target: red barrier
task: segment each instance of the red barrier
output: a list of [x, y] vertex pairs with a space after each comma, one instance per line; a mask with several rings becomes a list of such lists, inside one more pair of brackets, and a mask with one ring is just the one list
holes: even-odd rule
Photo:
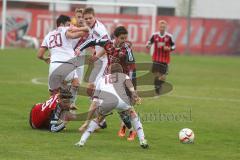
[[[235, 54], [240, 50], [240, 21], [230, 20], [204, 19], [198, 18], [193, 18], [191, 22], [192, 27], [191, 30], [190, 45], [191, 53], [193, 54], [197, 53], [198, 54]], [[52, 19], [51, 12], [47, 10], [20, 9], [12, 10], [8, 10], [7, 25], [7, 44], [14, 44], [19, 42], [24, 35], [29, 35], [35, 37], [41, 40], [47, 32], [51, 30], [53, 25]], [[134, 49], [138, 51], [146, 51], [145, 46], [148, 39], [151, 35], [151, 24], [152, 24], [150, 16], [140, 16], [112, 14], [98, 14], [97, 17], [104, 23], [110, 33], [116, 25], [122, 25], [126, 26], [129, 32], [129, 40], [133, 42], [135, 48]], [[176, 52], [181, 54], [185, 53], [186, 49], [187, 37], [187, 22], [185, 18], [179, 17], [173, 17], [167, 16], [165, 17], [158, 17], [157, 20], [161, 19], [165, 19], [168, 23], [168, 28], [169, 32], [173, 34], [176, 42]], [[69, 12], [67, 13], [60, 13], [69, 15], [73, 14]]]

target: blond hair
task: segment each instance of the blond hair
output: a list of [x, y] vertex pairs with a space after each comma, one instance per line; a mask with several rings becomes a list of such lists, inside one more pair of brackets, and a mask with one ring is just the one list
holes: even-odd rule
[[78, 13], [84, 14], [83, 13], [84, 9], [82, 8], [76, 8], [75, 10], [75, 14]]

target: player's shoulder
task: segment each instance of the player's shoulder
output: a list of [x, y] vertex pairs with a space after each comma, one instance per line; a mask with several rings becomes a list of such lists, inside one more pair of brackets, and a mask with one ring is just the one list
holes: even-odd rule
[[160, 35], [160, 32], [154, 32], [153, 31], [152, 36], [156, 36]]
[[127, 42], [124, 42], [124, 47], [127, 49], [131, 49], [132, 45], [133, 44], [129, 41], [125, 41]]
[[165, 35], [171, 37], [172, 39], [173, 35], [171, 33], [167, 32], [166, 31]]
[[108, 34], [107, 30], [103, 23], [99, 22], [101, 21], [96, 20], [94, 28], [94, 32], [98, 34], [99, 34], [99, 36], [105, 35]]
[[64, 26], [60, 26], [62, 27], [58, 27], [57, 31], [60, 32], [65, 32], [71, 27], [67, 26], [66, 27]]

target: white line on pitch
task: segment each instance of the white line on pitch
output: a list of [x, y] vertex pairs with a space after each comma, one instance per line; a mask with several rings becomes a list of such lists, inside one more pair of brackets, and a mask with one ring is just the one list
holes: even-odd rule
[[41, 82], [38, 80], [43, 79], [47, 79], [45, 78], [34, 78], [30, 81], [34, 84], [41, 85], [47, 85], [47, 83], [45, 82]]

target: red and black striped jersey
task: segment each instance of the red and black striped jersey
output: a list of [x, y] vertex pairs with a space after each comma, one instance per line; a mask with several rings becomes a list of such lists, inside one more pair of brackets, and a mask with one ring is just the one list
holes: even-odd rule
[[[156, 62], [166, 63], [169, 64], [170, 62], [170, 52], [174, 50], [175, 50], [175, 44], [174, 42], [171, 34], [167, 32], [164, 33], [164, 35], [161, 35], [160, 32], [153, 33], [149, 41], [148, 42], [149, 44], [153, 44], [154, 49], [152, 57], [152, 60]], [[170, 47], [171, 50], [169, 51], [165, 51], [164, 48], [165, 46]]]
[[135, 59], [131, 48], [131, 44], [127, 42], [121, 45], [122, 46], [118, 48], [114, 46], [114, 41], [110, 41], [112, 42], [106, 44], [104, 47], [107, 53], [108, 61], [108, 66], [113, 63], [118, 63], [122, 66], [124, 74], [130, 75], [131, 73], [131, 72], [135, 71], [136, 68], [135, 63]]

